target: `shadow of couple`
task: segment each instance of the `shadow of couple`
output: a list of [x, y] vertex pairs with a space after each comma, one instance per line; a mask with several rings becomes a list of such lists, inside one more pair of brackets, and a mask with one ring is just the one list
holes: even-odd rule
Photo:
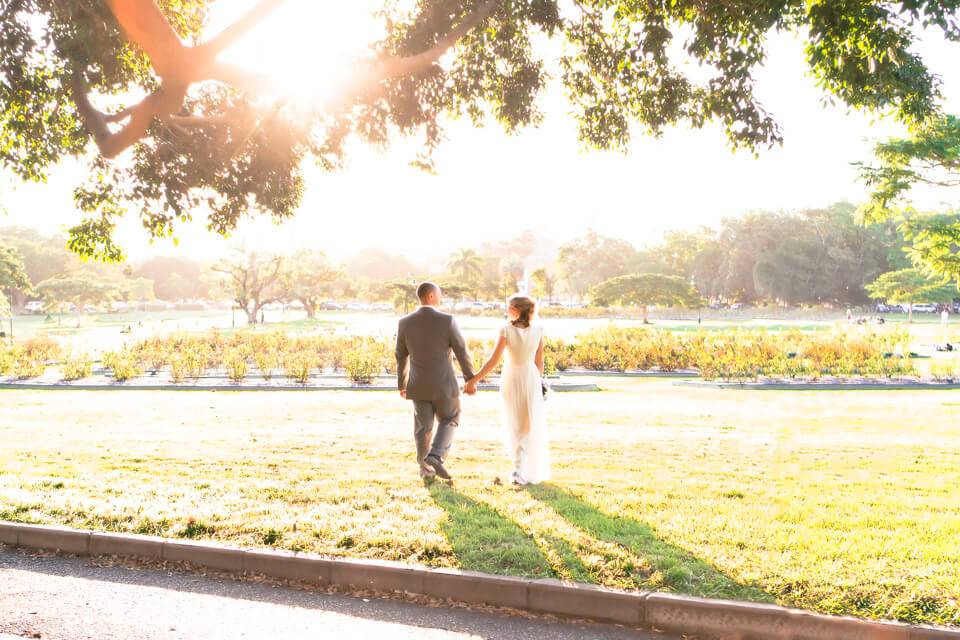
[[[684, 549], [660, 538], [652, 527], [630, 517], [607, 514], [580, 496], [554, 484], [549, 483], [523, 487], [527, 494], [552, 510], [586, 536], [621, 550], [636, 563], [630, 588], [665, 590], [706, 597], [772, 602], [774, 598], [756, 586], [740, 582]], [[599, 575], [589, 569], [573, 544], [558, 535], [539, 535], [539, 542], [516, 522], [490, 505], [468, 496], [446, 484], [434, 484], [428, 488], [434, 500], [449, 516], [441, 525], [442, 531], [450, 543], [462, 569], [504, 574], [539, 577], [562, 577], [585, 582], [600, 583]], [[542, 545], [550, 547], [551, 564]]]

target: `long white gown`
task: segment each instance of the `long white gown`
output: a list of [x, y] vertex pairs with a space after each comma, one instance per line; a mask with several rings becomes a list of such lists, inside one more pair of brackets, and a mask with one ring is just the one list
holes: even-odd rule
[[502, 331], [506, 341], [503, 371], [501, 378], [501, 392], [503, 403], [503, 424], [506, 437], [507, 452], [514, 464], [514, 478], [521, 483], [540, 483], [550, 479], [549, 443], [545, 407], [540, 374], [535, 362], [536, 353], [543, 334], [542, 328], [535, 325], [525, 328], [508, 325]]

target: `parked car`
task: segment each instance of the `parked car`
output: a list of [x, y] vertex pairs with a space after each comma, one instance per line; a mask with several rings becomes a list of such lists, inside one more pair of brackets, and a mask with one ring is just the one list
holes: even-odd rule
[[938, 305], [931, 303], [918, 303], [913, 305], [913, 311], [921, 313], [936, 313], [938, 310]]
[[33, 314], [42, 313], [44, 310], [45, 304], [41, 301], [28, 301], [24, 307], [24, 311], [29, 314]]
[[342, 305], [336, 302], [328, 300], [320, 304], [320, 309], [326, 311], [339, 311], [343, 309]]

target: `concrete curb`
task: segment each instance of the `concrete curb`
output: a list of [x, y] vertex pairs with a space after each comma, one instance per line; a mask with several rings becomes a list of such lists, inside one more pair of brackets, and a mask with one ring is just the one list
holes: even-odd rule
[[792, 391], [819, 390], [861, 390], [865, 391], [890, 390], [951, 390], [960, 389], [960, 384], [954, 383], [936, 383], [914, 382], [889, 383], [853, 382], [830, 382], [826, 383], [806, 382], [787, 383], [779, 382], [746, 382], [692, 381], [674, 381], [672, 385], [702, 388], [752, 390], [788, 390]]
[[671, 594], [621, 591], [593, 585], [492, 575], [467, 571], [430, 569], [393, 562], [340, 559], [270, 550], [245, 550], [221, 545], [125, 534], [105, 533], [0, 521], [0, 543], [15, 547], [50, 550], [78, 555], [115, 555], [184, 562], [194, 566], [217, 569], [240, 574], [257, 574], [326, 586], [353, 587], [385, 592], [404, 592], [445, 599], [618, 624], [684, 635], [693, 635], [702, 640], [713, 638], [736, 638], [740, 640], [960, 640], [960, 630], [822, 615], [775, 605], [705, 599]]
[[[41, 383], [27, 383], [5, 382], [0, 384], [0, 390], [42, 390], [59, 391], [63, 390], [94, 391], [192, 391], [256, 392], [285, 391], [312, 392], [335, 391], [388, 392], [396, 392], [396, 385], [303, 385], [295, 384], [273, 385], [239, 385], [231, 384], [217, 385], [184, 383], [180, 384], [136, 384], [130, 385], [118, 383], [104, 384], [90, 384], [61, 382]], [[586, 384], [561, 384], [550, 385], [553, 392], [592, 392], [600, 390], [594, 382]], [[483, 384], [478, 386], [479, 391], [498, 391], [500, 386]]]
[[656, 370], [630, 370], [626, 371], [604, 370], [568, 369], [558, 372], [561, 377], [595, 377], [618, 378], [699, 378], [700, 374], [697, 370], [658, 371]]

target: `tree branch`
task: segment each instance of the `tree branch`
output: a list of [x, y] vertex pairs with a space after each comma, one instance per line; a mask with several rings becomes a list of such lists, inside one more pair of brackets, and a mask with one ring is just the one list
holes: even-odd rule
[[205, 79], [219, 81], [252, 94], [264, 93], [270, 86], [270, 81], [267, 76], [250, 72], [237, 65], [223, 62], [210, 61], [201, 72]]
[[[215, 80], [253, 94], [265, 92], [271, 84], [269, 77], [252, 73], [232, 64], [215, 61], [216, 57], [281, 5], [286, 0], [262, 0], [253, 8], [207, 43], [194, 47], [185, 47], [154, 0], [107, 0], [109, 6], [128, 39], [144, 50], [163, 85], [139, 103], [126, 108], [115, 114], [105, 114], [93, 107], [86, 93], [81, 73], [73, 77], [73, 91], [78, 110], [85, 124], [90, 129], [103, 157], [112, 158], [144, 137], [153, 119], [159, 116], [178, 128], [193, 126], [210, 126], [226, 122], [218, 118], [199, 116], [182, 116], [178, 114], [189, 86], [204, 80]], [[487, 0], [433, 46], [424, 52], [409, 57], [391, 56], [376, 62], [366, 74], [360, 74], [346, 90], [350, 94], [366, 93], [378, 87], [385, 79], [418, 73], [432, 66], [461, 39], [495, 10], [502, 0]], [[119, 131], [112, 132], [106, 124], [119, 122], [130, 119]], [[256, 130], [256, 126], [243, 140], [243, 145]]]
[[216, 126], [233, 123], [234, 119], [224, 115], [199, 116], [195, 115], [182, 115], [172, 114], [164, 119], [175, 125], [186, 128]]
[[129, 122], [116, 132], [111, 132], [106, 123], [117, 121], [119, 114], [108, 116], [94, 107], [87, 96], [81, 75], [78, 73], [73, 76], [72, 91], [78, 111], [85, 124], [90, 130], [102, 156], [109, 159], [114, 157], [143, 137], [155, 117], [166, 115], [180, 108], [186, 87], [162, 87], [147, 96], [139, 103], [125, 109], [122, 113], [125, 117], [129, 116]]
[[235, 43], [240, 38], [283, 4], [286, 0], [262, 0], [257, 5], [209, 41], [195, 48], [202, 58], [212, 60]]
[[182, 77], [190, 65], [188, 50], [183, 45], [178, 36], [162, 13], [154, 0], [108, 0], [109, 7], [130, 41], [140, 47], [148, 56], [155, 71], [162, 78]]
[[123, 121], [130, 117], [133, 111], [133, 107], [127, 107], [114, 114], [105, 114], [101, 112], [103, 122], [108, 123], [114, 123]]
[[440, 38], [434, 46], [422, 53], [406, 57], [389, 57], [379, 62], [375, 68], [375, 75], [379, 76], [376, 81], [401, 76], [415, 74], [428, 68], [435, 63], [451, 48], [470, 31], [488, 17], [500, 3], [500, 0], [488, 0], [460, 23], [460, 24], [444, 37]]

